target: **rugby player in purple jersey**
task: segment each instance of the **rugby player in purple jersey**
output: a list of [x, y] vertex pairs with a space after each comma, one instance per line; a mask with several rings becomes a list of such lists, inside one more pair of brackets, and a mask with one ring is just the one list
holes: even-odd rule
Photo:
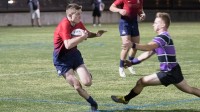
[[125, 61], [125, 66], [128, 67], [132, 65], [138, 64], [145, 60], [149, 58], [154, 54], [156, 54], [160, 63], [160, 70], [158, 73], [154, 73], [150, 75], [145, 76], [139, 79], [136, 84], [127, 95], [123, 96], [115, 96], [113, 95], [111, 96], [112, 100], [118, 103], [128, 104], [129, 101], [141, 93], [144, 87], [151, 86], [162, 85], [167, 86], [171, 84], [172, 84], [180, 90], [186, 93], [195, 95], [199, 97], [200, 97], [200, 89], [188, 85], [184, 78], [179, 65], [176, 59], [176, 54], [175, 47], [173, 43], [173, 41], [170, 35], [169, 36], [168, 28], [170, 25], [170, 21], [171, 23], [170, 17], [168, 13], [160, 12], [158, 12], [154, 21], [153, 26], [154, 30], [157, 34], [158, 35], [154, 37], [152, 41], [147, 44], [140, 44], [128, 42], [123, 44], [122, 47], [123, 49], [136, 48], [137, 50], [146, 51], [140, 55], [136, 58], [130, 61], [128, 60]]

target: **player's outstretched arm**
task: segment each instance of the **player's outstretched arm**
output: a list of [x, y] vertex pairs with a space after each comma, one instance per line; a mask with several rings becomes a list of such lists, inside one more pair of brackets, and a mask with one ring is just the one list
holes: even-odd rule
[[152, 51], [146, 51], [144, 52], [138, 56], [139, 57], [132, 59], [134, 60], [129, 61], [131, 60], [125, 60], [124, 65], [125, 68], [129, 67], [133, 65], [139, 64], [143, 61], [149, 58], [154, 54], [156, 54]]
[[90, 38], [99, 37], [106, 32], [108, 32], [104, 30], [100, 30], [96, 33], [90, 32], [88, 33], [88, 37], [86, 38]]
[[157, 48], [158, 48], [158, 44], [157, 43], [152, 41], [152, 42], [147, 43], [149, 44], [139, 44], [130, 42], [126, 42], [122, 44], [122, 49], [126, 49], [124, 50], [131, 48], [132, 48], [143, 51], [151, 51]]

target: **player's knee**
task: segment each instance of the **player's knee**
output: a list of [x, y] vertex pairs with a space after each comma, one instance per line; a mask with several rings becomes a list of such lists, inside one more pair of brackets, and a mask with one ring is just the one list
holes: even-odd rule
[[92, 85], [92, 81], [88, 80], [86, 80], [81, 83], [85, 86], [91, 86]]
[[85, 79], [81, 81], [84, 86], [91, 86], [92, 84], [92, 75], [90, 73], [90, 77], [86, 78]]
[[81, 85], [74, 85], [74, 89], [77, 91], [80, 91], [82, 89]]
[[143, 87], [146, 86], [147, 80], [145, 78], [141, 78], [139, 79], [137, 84], [143, 86]]
[[141, 78], [137, 81], [136, 85], [137, 83], [137, 86], [141, 86], [142, 84], [142, 78]]

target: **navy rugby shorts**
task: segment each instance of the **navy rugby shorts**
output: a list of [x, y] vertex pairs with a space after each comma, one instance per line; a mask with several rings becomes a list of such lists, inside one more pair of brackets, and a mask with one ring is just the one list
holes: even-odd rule
[[78, 67], [83, 64], [84, 64], [84, 62], [81, 54], [80, 51], [76, 50], [75, 52], [69, 53], [66, 54], [60, 57], [58, 58], [60, 59], [54, 60], [54, 65], [56, 69], [59, 76], [63, 75], [68, 71], [71, 69], [76, 70], [77, 68]]
[[92, 16], [94, 17], [98, 16], [96, 17], [101, 17], [101, 11], [99, 9], [95, 8], [93, 11], [93, 12]]
[[125, 20], [121, 19], [120, 18], [119, 24], [119, 28], [120, 36], [125, 36], [130, 35], [132, 37], [139, 36], [138, 22], [137, 21], [129, 22]]

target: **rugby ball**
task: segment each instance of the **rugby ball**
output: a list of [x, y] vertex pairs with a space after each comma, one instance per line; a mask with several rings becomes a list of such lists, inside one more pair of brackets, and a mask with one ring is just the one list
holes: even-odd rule
[[83, 29], [74, 29], [71, 33], [72, 36], [79, 36], [83, 35], [84, 31]]

